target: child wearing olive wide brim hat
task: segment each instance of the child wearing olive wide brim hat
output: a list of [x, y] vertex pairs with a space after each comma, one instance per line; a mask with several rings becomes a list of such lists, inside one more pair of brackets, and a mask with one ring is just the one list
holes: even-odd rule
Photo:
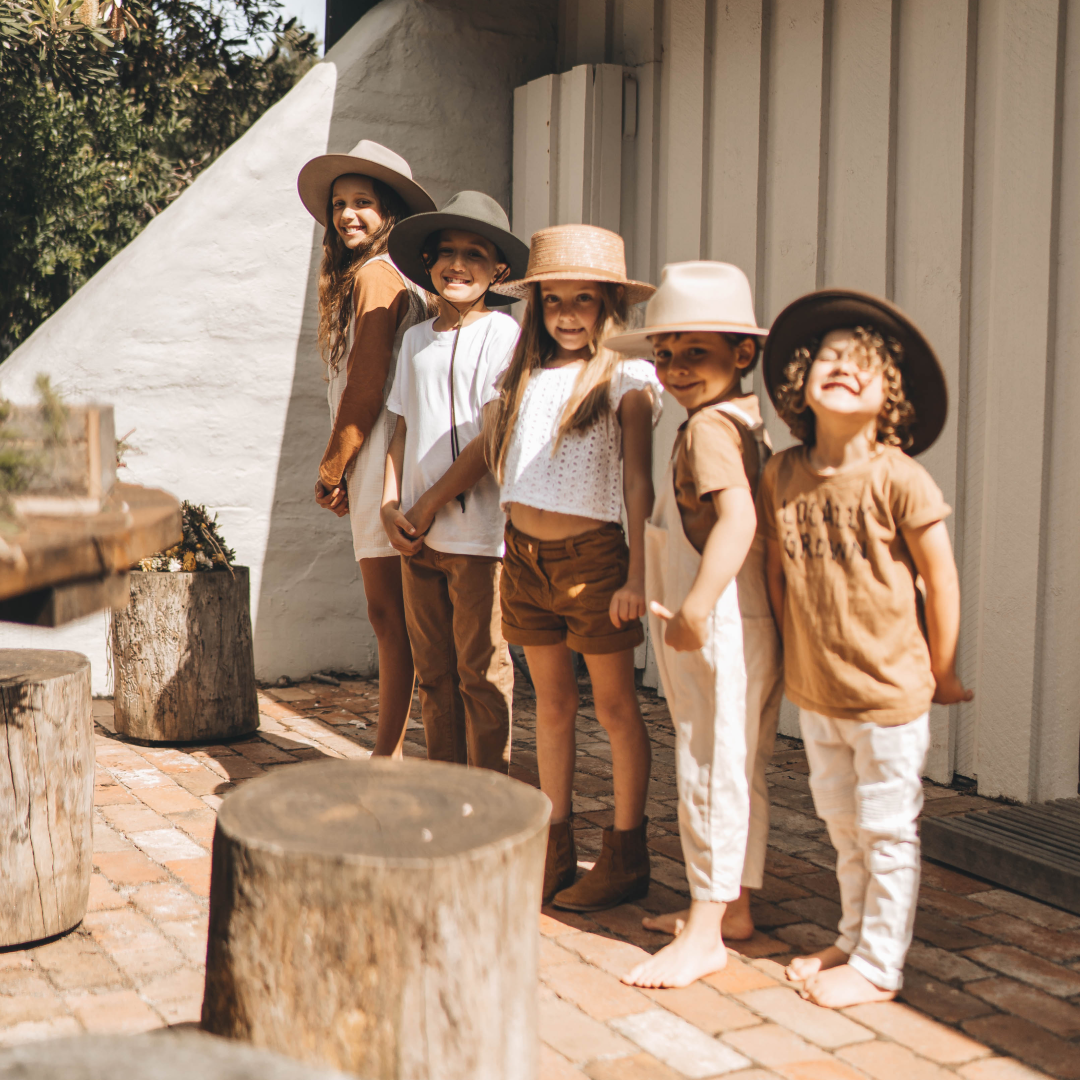
[[671, 944], [624, 976], [624, 982], [650, 987], [684, 986], [727, 965], [725, 940], [753, 935], [748, 889], [762, 887], [768, 828], [768, 794], [765, 773], [775, 738], [781, 692], [780, 651], [765, 584], [763, 541], [755, 540], [754, 495], [769, 449], [756, 396], [742, 392], [742, 379], [756, 364], [765, 330], [757, 326], [749, 283], [741, 270], [729, 264], [701, 261], [666, 265], [659, 290], [648, 305], [645, 328], [613, 338], [611, 347], [634, 354], [648, 346], [665, 389], [690, 415], [679, 431], [665, 478], [646, 530], [647, 578], [651, 640], [675, 729], [680, 835], [691, 896], [690, 911], [643, 920], [645, 928], [679, 934]]
[[497, 397], [496, 380], [509, 361], [519, 331], [509, 315], [488, 310], [488, 303], [507, 304], [509, 299], [488, 292], [494, 282], [524, 271], [528, 248], [511, 232], [504, 210], [486, 194], [466, 191], [456, 194], [441, 211], [415, 215], [395, 226], [388, 251], [408, 278], [440, 296], [440, 316], [411, 328], [405, 336], [386, 408], [399, 418], [387, 456], [381, 518], [387, 537], [401, 555], [405, 613], [413, 651], [429, 758], [508, 772], [513, 671], [506, 643], [499, 630], [503, 516], [499, 508], [498, 489], [487, 469], [480, 437], [483, 410]]
[[[881, 298], [844, 290], [824, 290], [794, 301], [775, 320], [764, 355], [765, 382], [778, 413], [802, 444], [777, 454], [766, 466], [758, 494], [759, 531], [765, 538], [770, 598], [783, 636], [785, 693], [799, 708], [814, 800], [835, 848], [842, 912], [836, 944], [788, 964], [787, 978], [803, 983], [802, 994], [819, 1005], [836, 1008], [893, 998], [901, 986], [904, 961], [911, 939], [921, 870], [917, 820], [923, 799], [920, 775], [929, 740], [928, 713], [931, 702], [949, 704], [972, 699], [954, 672], [960, 608], [957, 576], [944, 519], [950, 511], [929, 473], [910, 456], [931, 446], [944, 425], [948, 405], [944, 377], [930, 343], [902, 311]], [[925, 586], [925, 637], [920, 621], [917, 575]]]

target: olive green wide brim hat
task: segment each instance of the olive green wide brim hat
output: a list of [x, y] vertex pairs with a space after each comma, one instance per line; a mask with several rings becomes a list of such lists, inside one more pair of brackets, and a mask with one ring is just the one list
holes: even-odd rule
[[[396, 224], [389, 236], [388, 253], [399, 270], [414, 282], [430, 292], [437, 292], [421, 256], [424, 244], [431, 234], [445, 230], [455, 230], [473, 233], [482, 236], [497, 247], [509, 264], [511, 277], [517, 278], [523, 276], [529, 257], [529, 247], [511, 232], [506, 213], [496, 201], [484, 193], [473, 191], [463, 191], [454, 195], [441, 210], [416, 214]], [[484, 295], [487, 306], [505, 306], [513, 303], [513, 298], [490, 290]]]
[[913, 443], [905, 452], [913, 456], [927, 450], [942, 432], [947, 415], [948, 401], [945, 377], [933, 348], [926, 337], [905, 313], [886, 299], [851, 290], [827, 289], [805, 295], [789, 305], [774, 320], [763, 352], [763, 372], [770, 398], [776, 405], [775, 388], [784, 381], [784, 371], [796, 350], [834, 330], [859, 327], [874, 330], [885, 338], [896, 338], [902, 349], [901, 370], [905, 395], [915, 411], [915, 422], [911, 429]]
[[436, 204], [427, 191], [413, 180], [410, 166], [404, 158], [378, 143], [366, 139], [360, 141], [349, 154], [329, 154], [316, 157], [305, 164], [299, 174], [297, 184], [300, 197], [308, 211], [321, 224], [327, 227], [326, 212], [334, 181], [340, 176], [353, 174], [367, 176], [384, 183], [399, 195], [413, 214], [434, 210]]

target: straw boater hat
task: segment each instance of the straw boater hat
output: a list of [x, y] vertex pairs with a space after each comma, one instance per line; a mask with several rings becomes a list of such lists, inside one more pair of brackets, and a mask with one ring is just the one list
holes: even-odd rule
[[796, 349], [836, 329], [860, 327], [871, 328], [883, 336], [895, 338], [903, 348], [901, 367], [904, 391], [915, 412], [916, 419], [911, 431], [913, 443], [906, 453], [916, 455], [926, 450], [941, 433], [947, 414], [947, 389], [944, 375], [932, 346], [916, 325], [897, 307], [885, 299], [852, 290], [826, 289], [803, 296], [786, 307], [775, 319], [763, 353], [764, 376], [770, 397], [775, 402], [775, 388], [783, 381], [785, 369]]
[[693, 331], [728, 333], [743, 333], [749, 336], [767, 335], [768, 331], [757, 325], [749, 282], [742, 270], [731, 264], [708, 261], [693, 261], [665, 265], [662, 271], [661, 284], [646, 308], [645, 327], [607, 338], [606, 346], [618, 352], [652, 356], [650, 336]]
[[436, 205], [428, 193], [412, 179], [411, 168], [404, 158], [378, 143], [366, 139], [360, 141], [349, 154], [328, 154], [312, 159], [301, 170], [297, 181], [299, 195], [310, 214], [321, 224], [327, 226], [326, 211], [334, 180], [343, 175], [352, 174], [367, 176], [386, 184], [400, 196], [413, 214], [433, 210]]
[[[422, 249], [428, 237], [433, 233], [448, 229], [476, 233], [493, 243], [508, 261], [511, 275], [516, 277], [523, 273], [529, 256], [529, 248], [510, 231], [509, 222], [503, 208], [488, 195], [473, 190], [456, 193], [440, 211], [419, 213], [397, 223], [391, 232], [388, 243], [388, 253], [401, 272], [427, 291], [436, 292], [422, 257]], [[508, 297], [489, 290], [485, 297], [486, 304], [504, 306], [512, 302]]]
[[534, 282], [556, 280], [581, 280], [605, 282], [624, 286], [628, 302], [632, 305], [647, 299], [656, 291], [654, 286], [627, 278], [623, 238], [612, 231], [590, 225], [570, 224], [541, 229], [533, 234], [527, 267], [523, 275], [496, 286], [496, 290], [516, 299], [526, 299]]

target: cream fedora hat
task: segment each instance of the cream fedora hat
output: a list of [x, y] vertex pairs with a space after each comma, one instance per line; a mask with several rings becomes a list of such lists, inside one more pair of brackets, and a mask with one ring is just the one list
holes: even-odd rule
[[581, 224], [567, 224], [539, 230], [532, 235], [527, 267], [524, 276], [494, 286], [492, 290], [517, 299], [527, 298], [533, 283], [548, 280], [582, 280], [613, 283], [625, 287], [628, 303], [632, 305], [647, 299], [656, 291], [654, 286], [627, 278], [624, 243], [621, 236], [604, 228]]
[[727, 333], [744, 333], [749, 336], [765, 336], [769, 331], [757, 325], [750, 285], [742, 270], [731, 264], [712, 261], [692, 261], [665, 265], [662, 271], [661, 284], [647, 306], [644, 327], [608, 338], [604, 345], [615, 351], [641, 356], [652, 356], [650, 336], [677, 332], [700, 331]]
[[299, 174], [297, 184], [301, 200], [311, 215], [321, 224], [327, 226], [326, 209], [333, 183], [338, 177], [348, 174], [357, 174], [367, 176], [386, 184], [401, 197], [412, 213], [431, 211], [435, 209], [435, 203], [426, 190], [413, 180], [410, 166], [404, 158], [374, 141], [363, 139], [347, 154], [329, 154], [316, 157], [305, 164]]

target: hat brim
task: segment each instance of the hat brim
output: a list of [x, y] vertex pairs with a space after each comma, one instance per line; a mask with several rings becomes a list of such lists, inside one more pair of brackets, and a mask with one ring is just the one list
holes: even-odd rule
[[946, 381], [938, 359], [928, 340], [907, 315], [887, 300], [857, 291], [830, 289], [808, 294], [791, 303], [774, 320], [763, 354], [763, 372], [770, 399], [776, 404], [775, 392], [796, 349], [832, 330], [859, 327], [872, 328], [885, 337], [893, 337], [900, 343], [903, 355], [901, 365], [904, 391], [915, 412], [915, 422], [911, 430], [913, 443], [905, 452], [913, 456], [923, 452], [938, 438], [946, 421], [948, 405]]
[[[522, 277], [527, 266], [529, 247], [512, 233], [482, 220], [464, 216], [439, 212], [424, 212], [410, 217], [396, 224], [388, 239], [388, 253], [399, 270], [412, 281], [432, 293], [437, 292], [421, 256], [423, 245], [432, 233], [450, 229], [474, 233], [483, 237], [496, 246], [507, 260], [513, 277]], [[485, 295], [485, 303], [489, 306], [508, 306], [514, 299], [490, 288]]]
[[702, 332], [744, 334], [748, 337], [764, 337], [769, 334], [768, 330], [755, 326], [724, 321], [704, 321], [698, 321], [648, 326], [613, 336], [605, 341], [606, 347], [614, 351], [652, 358], [653, 347], [649, 337], [677, 333]]
[[561, 280], [582, 280], [607, 283], [625, 287], [627, 302], [631, 305], [647, 300], [655, 293], [656, 287], [650, 284], [629, 279], [621, 279], [601, 277], [595, 271], [581, 270], [553, 271], [504, 282], [495, 287], [496, 291], [519, 300], [528, 298], [533, 284], [544, 281]]
[[408, 177], [378, 162], [347, 154], [329, 154], [312, 159], [300, 171], [297, 182], [298, 193], [308, 212], [323, 226], [327, 226], [326, 213], [327, 205], [334, 181], [342, 175], [353, 174], [368, 176], [387, 185], [401, 197], [413, 215], [436, 209], [434, 201], [424, 188]]

